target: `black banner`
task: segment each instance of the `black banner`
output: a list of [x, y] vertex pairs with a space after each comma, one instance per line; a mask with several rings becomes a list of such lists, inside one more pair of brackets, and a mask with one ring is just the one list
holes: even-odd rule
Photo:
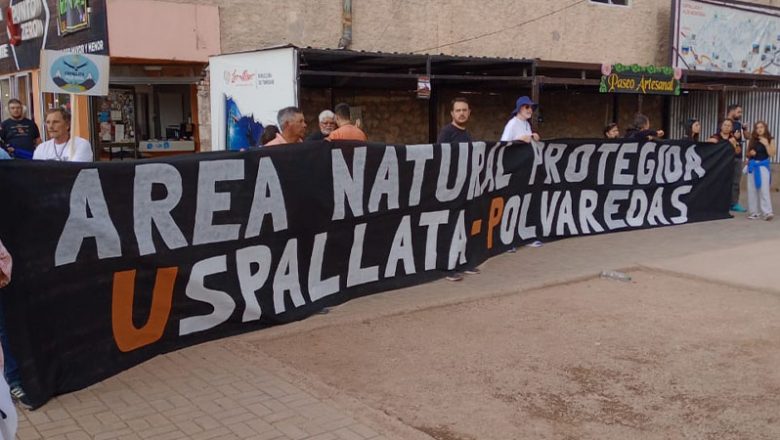
[[446, 270], [478, 263], [509, 248], [536, 239], [547, 241], [564, 237], [728, 218], [733, 152], [728, 143], [695, 145], [683, 142], [605, 143], [600, 140], [558, 140], [533, 144], [392, 145], [317, 142], [238, 153], [207, 153], [154, 160], [90, 164], [0, 161], [0, 185], [4, 190], [4, 215], [0, 216], [0, 237], [14, 257], [13, 282], [2, 292], [11, 347], [19, 361], [25, 390], [37, 405], [54, 395], [82, 388], [162, 353], [209, 340], [304, 318], [325, 306], [334, 305], [359, 296], [433, 280]]

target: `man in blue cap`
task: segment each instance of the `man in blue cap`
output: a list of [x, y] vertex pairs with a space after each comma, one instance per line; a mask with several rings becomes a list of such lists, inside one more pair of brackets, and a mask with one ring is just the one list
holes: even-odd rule
[[507, 122], [500, 140], [503, 141], [520, 141], [528, 143], [533, 139], [539, 141], [539, 135], [533, 131], [530, 124], [530, 120], [538, 105], [527, 96], [521, 96], [516, 102], [516, 106], [511, 115], [512, 119]]

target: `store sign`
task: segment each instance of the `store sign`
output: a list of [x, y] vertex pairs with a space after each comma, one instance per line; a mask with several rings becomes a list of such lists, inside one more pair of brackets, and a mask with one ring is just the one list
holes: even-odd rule
[[18, 71], [38, 68], [40, 64], [40, 52], [45, 49], [62, 50], [78, 53], [108, 54], [106, 11], [106, 0], [95, 0], [88, 2], [84, 0], [0, 0], [0, 21], [4, 21], [0, 26], [6, 32], [0, 31], [0, 74], [12, 73]]
[[43, 50], [42, 54], [41, 71], [43, 83], [42, 91], [53, 93], [66, 93], [83, 95], [104, 96], [108, 94], [109, 62], [109, 56], [78, 54], [60, 51]]
[[673, 65], [684, 69], [717, 72], [728, 72], [765, 75], [780, 75], [780, 17], [776, 8], [741, 2], [717, 2], [697, 0], [675, 0], [673, 4], [672, 55]]
[[265, 126], [271, 124], [276, 125], [276, 115], [280, 109], [297, 104], [297, 59], [294, 48], [279, 48], [247, 53], [210, 57], [212, 137], [214, 150], [239, 150], [257, 146]]
[[616, 64], [614, 65], [602, 65], [602, 75], [599, 90], [602, 93], [658, 94], [667, 95], [680, 95], [680, 79], [682, 75], [681, 70], [668, 67], [629, 65]]
[[58, 0], [57, 16], [59, 36], [79, 31], [89, 27], [89, 10], [87, 0]]

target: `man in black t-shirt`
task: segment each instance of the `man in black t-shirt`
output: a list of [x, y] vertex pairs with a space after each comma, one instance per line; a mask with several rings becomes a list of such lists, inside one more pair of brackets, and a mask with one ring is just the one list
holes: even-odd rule
[[0, 125], [1, 130], [0, 135], [5, 143], [8, 152], [17, 158], [24, 159], [32, 159], [33, 152], [37, 145], [41, 143], [40, 133], [36, 124], [31, 120], [24, 117], [24, 112], [23, 105], [20, 100], [13, 98], [8, 102], [8, 110], [11, 117], [3, 121]]
[[452, 122], [443, 127], [440, 132], [437, 139], [437, 143], [447, 143], [472, 142], [470, 134], [465, 128], [470, 116], [470, 107], [467, 99], [463, 97], [456, 97], [451, 102], [451, 112]]
[[743, 111], [742, 106], [738, 104], [732, 104], [727, 107], [727, 118], [732, 120], [733, 128], [733, 135], [737, 140], [740, 147], [739, 152], [735, 152], [733, 163], [734, 171], [732, 185], [732, 193], [730, 210], [736, 212], [746, 212], [747, 210], [739, 203], [740, 193], [740, 185], [742, 177], [742, 152], [745, 148], [745, 141], [750, 137], [749, 129], [746, 129], [742, 121]]
[[[445, 143], [456, 144], [462, 142], [472, 142], [472, 139], [465, 127], [470, 117], [470, 107], [467, 99], [463, 97], [456, 97], [451, 102], [451, 112], [452, 122], [443, 127], [440, 132], [437, 139], [437, 144]], [[463, 279], [461, 272], [471, 275], [480, 273], [480, 270], [474, 265], [468, 262], [457, 270], [447, 272], [446, 279], [450, 281], [459, 281]]]

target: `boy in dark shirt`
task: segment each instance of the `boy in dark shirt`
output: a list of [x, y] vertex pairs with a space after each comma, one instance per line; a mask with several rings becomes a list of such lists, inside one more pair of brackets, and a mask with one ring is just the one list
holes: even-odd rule
[[7, 151], [15, 157], [22, 159], [32, 159], [33, 153], [37, 145], [41, 143], [40, 133], [36, 124], [31, 120], [23, 116], [23, 106], [20, 100], [14, 98], [8, 101], [8, 109], [11, 117], [5, 120], [0, 124], [2, 140], [5, 142]]

